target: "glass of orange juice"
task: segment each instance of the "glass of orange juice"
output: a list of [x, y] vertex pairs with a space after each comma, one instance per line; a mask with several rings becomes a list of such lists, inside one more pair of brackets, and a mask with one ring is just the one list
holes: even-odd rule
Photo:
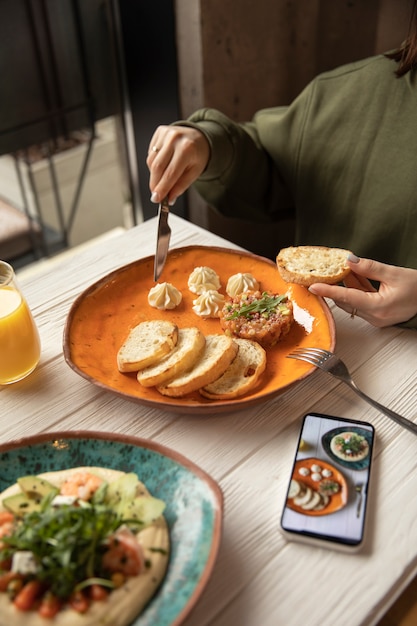
[[24, 378], [34, 370], [40, 360], [40, 340], [38, 330], [26, 301], [17, 283], [14, 271], [11, 265], [0, 260], [0, 384], [4, 385], [18, 381]]

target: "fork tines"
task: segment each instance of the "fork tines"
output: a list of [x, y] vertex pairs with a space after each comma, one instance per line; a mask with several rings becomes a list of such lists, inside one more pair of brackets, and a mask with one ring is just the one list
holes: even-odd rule
[[287, 355], [287, 358], [290, 358], [298, 360], [302, 360], [309, 363], [317, 366], [323, 363], [335, 355], [327, 350], [312, 347], [312, 348], [307, 347], [305, 348], [295, 348], [291, 353]]
[[334, 354], [327, 350], [320, 348], [311, 347], [307, 347], [303, 348], [299, 347], [300, 348], [295, 348], [291, 354], [308, 354], [320, 356], [324, 356], [328, 357], [333, 356], [333, 355]]

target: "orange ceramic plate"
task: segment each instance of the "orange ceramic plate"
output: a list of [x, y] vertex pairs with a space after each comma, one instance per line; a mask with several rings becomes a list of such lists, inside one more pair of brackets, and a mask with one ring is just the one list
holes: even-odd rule
[[[318, 464], [322, 469], [326, 469], [332, 472], [330, 479], [338, 482], [340, 486], [340, 491], [336, 494], [330, 496], [329, 504], [323, 509], [315, 511], [313, 510], [306, 510], [294, 503], [292, 499], [287, 500], [288, 507], [293, 510], [304, 515], [313, 516], [319, 516], [331, 514], [341, 509], [346, 505], [348, 496], [348, 489], [346, 481], [342, 473], [332, 465], [321, 459], [313, 458], [302, 459], [297, 460], [294, 467], [292, 478], [301, 482], [316, 491], [318, 488], [318, 483], [313, 480], [311, 476], [312, 472], [312, 465]], [[306, 468], [310, 470], [309, 476], [304, 476], [299, 472], [300, 468]]]
[[[173, 310], [161, 311], [150, 306], [147, 299], [149, 290], [154, 286], [153, 273], [154, 256], [138, 260], [111, 273], [91, 286], [76, 299], [69, 313], [64, 334], [64, 356], [70, 367], [92, 383], [136, 402], [174, 412], [194, 412], [216, 413], [248, 406], [273, 397], [314, 371], [314, 366], [285, 357], [294, 347], [307, 346], [333, 350], [335, 343], [334, 319], [324, 300], [313, 295], [304, 287], [283, 282], [274, 263], [268, 259], [248, 253], [215, 247], [190, 246], [170, 250], [160, 282], [170, 282], [181, 291], [183, 298], [179, 306]], [[123, 374], [118, 371], [116, 355], [131, 328], [143, 321], [153, 319], [170, 319], [180, 327], [197, 326], [207, 335], [222, 332], [218, 319], [203, 319], [192, 311], [193, 301], [197, 296], [188, 290], [188, 277], [196, 266], [209, 266], [218, 273], [222, 286], [220, 290], [224, 295], [228, 277], [239, 272], [249, 272], [258, 279], [261, 289], [278, 293], [288, 293], [293, 302], [296, 321], [287, 337], [275, 346], [267, 350], [267, 367], [257, 388], [247, 395], [228, 401], [215, 401], [204, 398], [197, 392], [182, 398], [163, 397], [155, 388], [144, 388], [138, 382], [135, 374]]]

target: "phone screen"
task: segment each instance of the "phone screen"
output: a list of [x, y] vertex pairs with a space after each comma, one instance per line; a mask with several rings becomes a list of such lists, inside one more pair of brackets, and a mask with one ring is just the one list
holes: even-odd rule
[[359, 421], [312, 413], [305, 416], [303, 421], [281, 521], [281, 528], [294, 539], [319, 539], [330, 544], [339, 544], [347, 548], [359, 547], [363, 539], [369, 481], [374, 438], [374, 429], [371, 424]]

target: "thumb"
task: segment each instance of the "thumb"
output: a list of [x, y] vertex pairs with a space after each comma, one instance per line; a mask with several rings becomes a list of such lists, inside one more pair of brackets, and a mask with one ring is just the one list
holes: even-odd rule
[[355, 274], [380, 282], [386, 282], [390, 276], [393, 268], [393, 266], [389, 265], [373, 260], [365, 258], [360, 258], [351, 253], [348, 256], [348, 265]]

